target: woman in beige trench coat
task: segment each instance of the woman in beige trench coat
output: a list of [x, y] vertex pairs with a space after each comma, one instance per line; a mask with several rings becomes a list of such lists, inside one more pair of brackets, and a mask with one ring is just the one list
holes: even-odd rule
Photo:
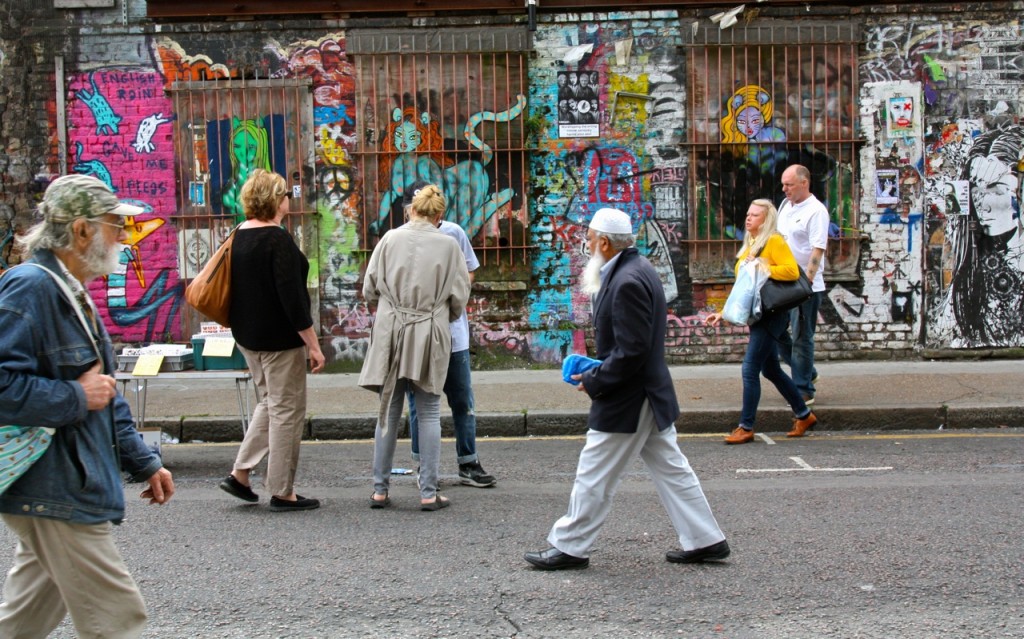
[[444, 197], [438, 187], [430, 185], [420, 189], [413, 199], [408, 223], [385, 234], [373, 251], [364, 277], [363, 294], [369, 304], [378, 304], [368, 350], [361, 372], [358, 385], [380, 393], [380, 409], [375, 434], [374, 467], [374, 493], [369, 501], [372, 508], [383, 508], [390, 505], [389, 480], [406, 389], [414, 391], [419, 419], [420, 467], [420, 510], [437, 510], [449, 506], [449, 500], [437, 494], [438, 472], [440, 453], [440, 397], [446, 377], [451, 347], [449, 323], [461, 316], [470, 292], [469, 276], [460, 248], [455, 240], [443, 234], [437, 227], [446, 207]]

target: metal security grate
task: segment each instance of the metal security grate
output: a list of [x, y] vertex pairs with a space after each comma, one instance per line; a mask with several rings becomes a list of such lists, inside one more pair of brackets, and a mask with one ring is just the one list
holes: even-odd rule
[[[310, 79], [266, 80], [227, 79], [221, 80], [175, 82], [170, 90], [176, 115], [175, 136], [178, 182], [178, 211], [172, 217], [178, 229], [179, 273], [186, 281], [194, 277], [234, 226], [245, 219], [238, 193], [249, 174], [258, 167], [283, 175], [292, 189], [291, 211], [284, 222], [305, 254], [317, 250], [316, 225], [311, 223], [315, 198], [311, 83]], [[183, 314], [185, 334], [189, 334], [199, 317], [192, 311]]]
[[854, 24], [780, 24], [695, 30], [687, 46], [689, 109], [692, 123], [688, 139], [693, 210], [689, 235], [691, 276], [696, 280], [732, 277], [732, 268], [750, 201], [766, 197], [778, 205], [782, 200], [781, 171], [793, 163], [804, 164], [812, 173], [812, 192], [827, 205], [833, 222], [827, 276], [854, 275], [860, 242], [855, 226], [858, 126], [857, 48], [858, 36]]
[[441, 186], [448, 202], [445, 218], [465, 229], [483, 266], [522, 265], [528, 264], [528, 231], [526, 139], [526, 66], [523, 51], [529, 43], [520, 31], [497, 30], [350, 34], [347, 47], [356, 67], [357, 138], [354, 153], [363, 221], [362, 244], [369, 251], [383, 233], [404, 223], [402, 200], [408, 188], [419, 179]]

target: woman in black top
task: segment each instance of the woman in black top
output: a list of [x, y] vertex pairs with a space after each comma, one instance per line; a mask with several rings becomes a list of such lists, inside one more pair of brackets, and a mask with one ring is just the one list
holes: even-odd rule
[[240, 196], [247, 220], [235, 231], [231, 259], [232, 293], [230, 319], [233, 335], [251, 371], [259, 400], [237, 455], [232, 472], [220, 485], [223, 490], [245, 501], [256, 502], [260, 498], [250, 489], [250, 471], [267, 455], [268, 465], [265, 486], [270, 493], [270, 509], [277, 511], [307, 510], [319, 507], [319, 501], [297, 495], [293, 488], [306, 412], [306, 358], [307, 349], [312, 374], [321, 371], [325, 362], [312, 322], [309, 295], [306, 288], [309, 264], [281, 223], [289, 208], [289, 193], [283, 176], [257, 168], [242, 187]]

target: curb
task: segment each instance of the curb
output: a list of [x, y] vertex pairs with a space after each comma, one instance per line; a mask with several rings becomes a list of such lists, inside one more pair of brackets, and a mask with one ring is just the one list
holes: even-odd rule
[[[818, 412], [818, 429], [824, 431], [854, 431], [871, 432], [905, 430], [981, 429], [1005, 426], [1024, 427], [1024, 405], [967, 405], [951, 407], [944, 404], [939, 406], [865, 407], [827, 407]], [[497, 437], [570, 436], [586, 434], [588, 413], [568, 410], [512, 413], [485, 413], [477, 415], [477, 438]], [[243, 434], [238, 417], [216, 416], [193, 417], [185, 416], [177, 418], [158, 417], [147, 419], [146, 428], [156, 428], [181, 442], [240, 442]], [[374, 438], [376, 415], [339, 415], [308, 416], [304, 437], [308, 440], [345, 440]], [[684, 409], [675, 424], [680, 434], [727, 433], [738, 421], [740, 412], [736, 409]], [[771, 407], [758, 410], [757, 432], [785, 432], [791, 427], [792, 415], [788, 408]], [[442, 437], [453, 437], [453, 424], [450, 414], [441, 419]], [[400, 438], [408, 438], [408, 421], [403, 417], [399, 433]]]

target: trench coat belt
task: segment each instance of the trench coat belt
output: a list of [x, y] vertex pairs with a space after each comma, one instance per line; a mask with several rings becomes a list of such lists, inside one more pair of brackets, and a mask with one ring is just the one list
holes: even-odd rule
[[[437, 318], [448, 311], [449, 305], [447, 299], [440, 301], [430, 312], [402, 307], [392, 303], [392, 307], [400, 324], [395, 341], [396, 345], [396, 350], [391, 356], [381, 393], [378, 421], [382, 435], [387, 436], [389, 428], [389, 412], [398, 377], [398, 362], [401, 362], [404, 340], [404, 332], [408, 326]], [[394, 301], [388, 298], [389, 303]]]

